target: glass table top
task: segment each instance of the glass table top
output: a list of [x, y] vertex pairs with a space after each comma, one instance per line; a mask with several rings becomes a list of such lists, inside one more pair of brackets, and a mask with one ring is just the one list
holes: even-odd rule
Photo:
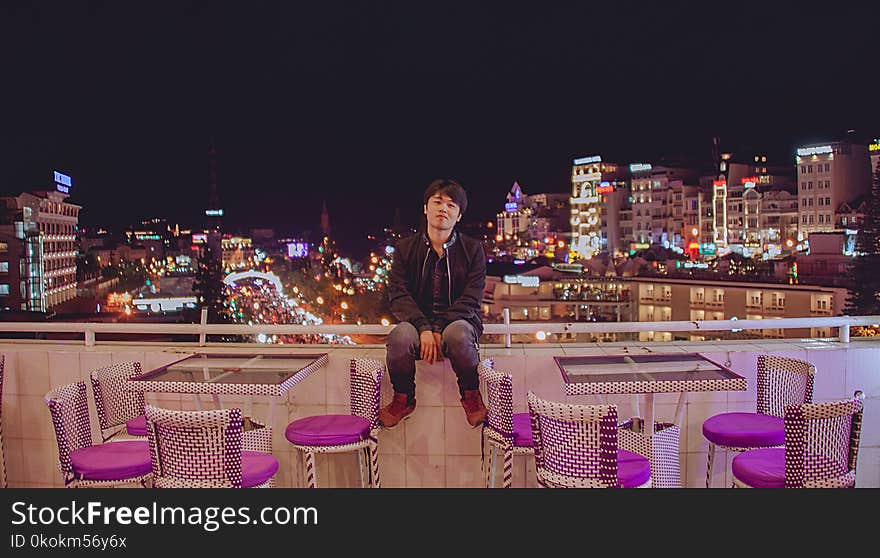
[[181, 360], [134, 377], [131, 381], [172, 382], [231, 384], [279, 384], [324, 357], [327, 353], [295, 355], [270, 355], [248, 354], [233, 355], [225, 354], [207, 354], [203, 353], [190, 356]]
[[638, 382], [671, 381], [679, 382], [723, 380], [742, 380], [741, 376], [697, 353], [680, 353], [678, 354], [649, 354], [554, 357], [566, 383]]

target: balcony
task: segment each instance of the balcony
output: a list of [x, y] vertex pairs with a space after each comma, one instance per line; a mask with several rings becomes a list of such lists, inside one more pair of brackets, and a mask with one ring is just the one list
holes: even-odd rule
[[[139, 360], [146, 371], [199, 351], [228, 352], [254, 351], [270, 354], [329, 352], [329, 365], [301, 382], [278, 404], [273, 425], [273, 452], [282, 464], [277, 477], [279, 487], [297, 486], [299, 461], [282, 434], [289, 420], [318, 413], [348, 413], [348, 360], [354, 357], [385, 358], [382, 343], [358, 345], [278, 345], [207, 342], [204, 336], [219, 334], [273, 334], [328, 333], [381, 336], [391, 330], [385, 326], [232, 326], [209, 324], [0, 323], [0, 336], [66, 333], [68, 340], [0, 339], [0, 352], [7, 357], [3, 398], [3, 440], [9, 483], [12, 487], [62, 487], [56, 465], [54, 432], [42, 397], [51, 387], [88, 378], [90, 370], [116, 362]], [[578, 355], [700, 352], [747, 378], [746, 392], [689, 393], [679, 424], [681, 431], [680, 459], [683, 486], [697, 488], [705, 484], [707, 444], [701, 433], [702, 421], [716, 413], [755, 409], [755, 365], [757, 354], [776, 353], [812, 361], [818, 369], [814, 400], [825, 401], [851, 396], [854, 389], [864, 390], [866, 399], [857, 478], [858, 487], [880, 488], [880, 380], [875, 363], [880, 359], [880, 338], [849, 338], [849, 326], [880, 323], [880, 316], [852, 318], [786, 318], [773, 321], [773, 329], [826, 328], [840, 337], [703, 341], [564, 343], [555, 341], [569, 335], [650, 332], [678, 332], [680, 337], [703, 336], [706, 331], [763, 330], [769, 323], [760, 320], [672, 322], [487, 324], [484, 339], [502, 337], [502, 342], [481, 344], [481, 358], [494, 358], [496, 368], [510, 372], [514, 378], [514, 412], [526, 412], [526, 393], [530, 390], [549, 398], [580, 403], [601, 403], [600, 396], [567, 397], [553, 356]], [[446, 360], [433, 364], [417, 363], [417, 411], [400, 428], [380, 432], [379, 456], [383, 487], [481, 487], [480, 431], [467, 426], [459, 401], [455, 376]], [[316, 461], [322, 481], [335, 486], [357, 486], [360, 481], [353, 455], [320, 455]], [[534, 462], [528, 457], [514, 457], [514, 487], [534, 487]], [[173, 409], [195, 409], [193, 395], [148, 395], [148, 402]], [[655, 399], [656, 420], [674, 420], [678, 394], [658, 394]], [[718, 452], [713, 487], [730, 486], [730, 455]], [[641, 416], [633, 396], [609, 395], [606, 400], [619, 406], [620, 417]], [[191, 342], [148, 341], [149, 335], [192, 335]], [[268, 399], [256, 398], [253, 402], [254, 416], [267, 417]], [[550, 332], [546, 342], [515, 342], [534, 338], [536, 330]], [[392, 389], [386, 375], [383, 380], [382, 404], [386, 404]], [[223, 406], [247, 405], [241, 398], [222, 397]], [[137, 340], [102, 340], [102, 336], [138, 335]]]

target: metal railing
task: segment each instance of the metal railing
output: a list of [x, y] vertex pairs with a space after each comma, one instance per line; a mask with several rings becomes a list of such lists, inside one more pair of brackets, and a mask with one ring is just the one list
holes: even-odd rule
[[[709, 320], [630, 322], [525, 322], [511, 323], [509, 309], [504, 308], [502, 323], [485, 323], [484, 334], [504, 335], [506, 347], [512, 346], [512, 334], [534, 334], [540, 331], [551, 333], [583, 333], [587, 334], [631, 333], [655, 331], [670, 332], [690, 332], [756, 330], [773, 329], [838, 328], [838, 342], [846, 343], [850, 342], [850, 328], [854, 326], [879, 326], [880, 315], [862, 316], [784, 318], [769, 320]], [[349, 335], [386, 335], [393, 329], [393, 325], [368, 324], [304, 325], [260, 325], [208, 324], [203, 321], [198, 324], [66, 322], [0, 322], [0, 333], [67, 333], [82, 334], [85, 346], [95, 346], [97, 334], [199, 335], [199, 345], [206, 345], [206, 335], [297, 335], [324, 334]]]

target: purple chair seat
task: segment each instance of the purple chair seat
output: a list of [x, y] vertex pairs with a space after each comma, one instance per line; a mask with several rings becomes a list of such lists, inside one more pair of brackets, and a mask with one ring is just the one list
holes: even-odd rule
[[355, 443], [366, 439], [370, 432], [370, 425], [369, 421], [361, 417], [353, 415], [318, 415], [299, 419], [292, 422], [287, 426], [285, 433], [286, 438], [294, 444], [306, 446], [337, 446]]
[[[785, 448], [760, 448], [741, 453], [735, 456], [732, 463], [732, 472], [735, 478], [754, 488], [784, 488], [786, 463]], [[842, 475], [847, 473], [831, 459], [825, 456], [817, 455], [806, 455], [806, 461], [812, 464], [809, 467], [824, 471], [838, 471]]]
[[649, 481], [651, 474], [650, 463], [647, 458], [636, 453], [625, 450], [617, 449], [618, 469], [618, 480], [623, 488], [631, 488], [640, 486]]
[[513, 425], [514, 445], [520, 447], [534, 447], [534, 443], [532, 435], [530, 417], [528, 413], [517, 413], [512, 415], [513, 421]]
[[785, 448], [762, 448], [747, 451], [736, 455], [732, 462], [732, 472], [735, 478], [750, 486], [757, 488], [784, 488], [785, 482]]
[[703, 434], [706, 439], [715, 444], [730, 447], [755, 448], [784, 445], [784, 420], [779, 417], [756, 413], [738, 413], [723, 413], [709, 418], [703, 424]]
[[70, 459], [73, 471], [76, 477], [88, 480], [121, 480], [149, 474], [151, 470], [149, 446], [147, 440], [133, 440], [104, 443], [75, 450], [70, 453]]
[[128, 435], [147, 437], [147, 427], [145, 414], [125, 422]]
[[277, 471], [279, 467], [279, 461], [271, 454], [262, 452], [242, 451], [241, 455], [242, 473], [242, 487], [247, 488], [260, 485], [268, 481]]

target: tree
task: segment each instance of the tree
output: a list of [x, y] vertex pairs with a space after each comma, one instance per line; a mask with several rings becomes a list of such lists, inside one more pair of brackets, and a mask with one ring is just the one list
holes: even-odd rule
[[223, 275], [222, 264], [215, 251], [211, 246], [206, 245], [199, 259], [193, 282], [193, 291], [197, 296], [200, 307], [208, 309], [208, 323], [222, 323], [230, 321], [224, 305], [225, 298], [225, 285], [222, 280]]
[[856, 255], [852, 270], [853, 285], [848, 298], [845, 310], [849, 315], [880, 315], [880, 163], [879, 161], [873, 176], [872, 186], [864, 204], [864, 217], [859, 227], [856, 239]]

